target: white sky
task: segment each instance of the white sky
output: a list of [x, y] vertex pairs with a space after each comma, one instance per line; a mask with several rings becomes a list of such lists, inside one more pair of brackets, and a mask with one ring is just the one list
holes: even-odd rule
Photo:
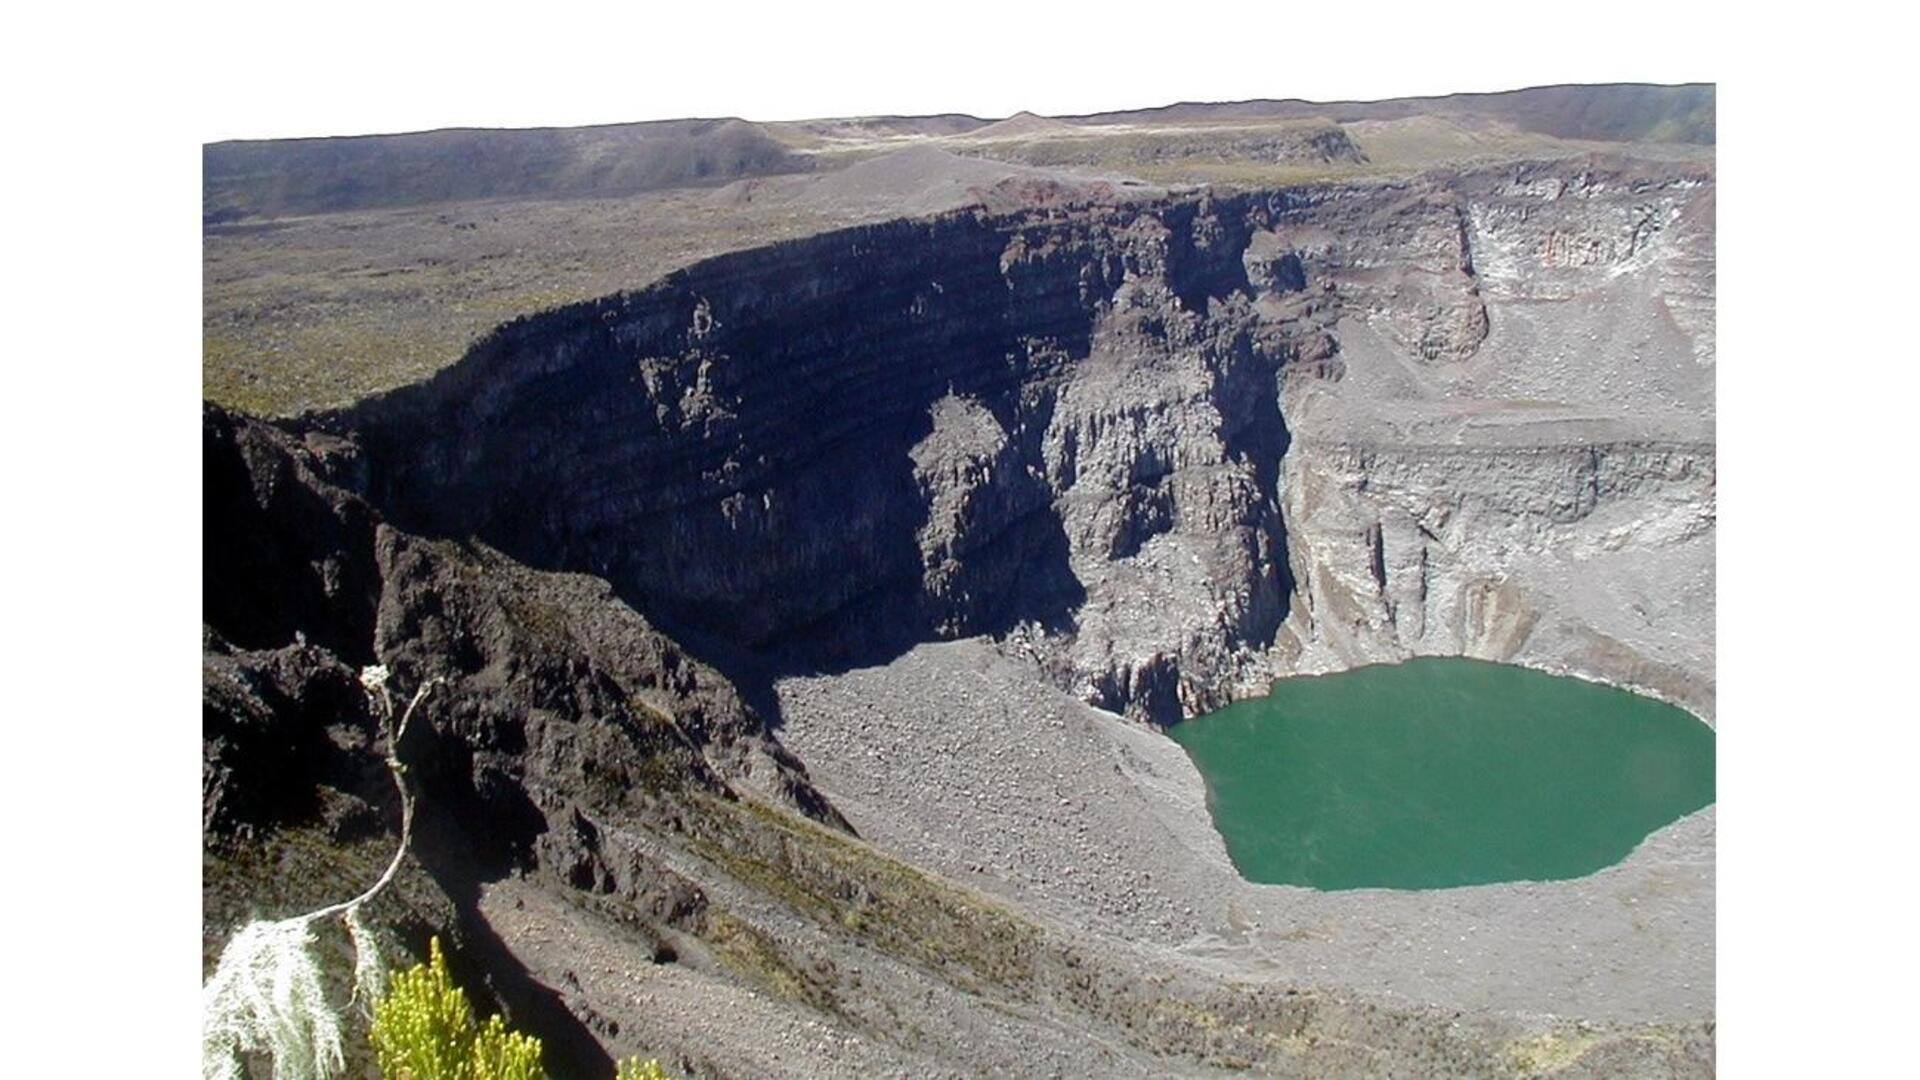
[[723, 115], [769, 120], [855, 115], [960, 112], [995, 118], [1025, 109], [1048, 114], [1080, 113], [1199, 100], [1293, 97], [1330, 100], [1506, 89], [1556, 82], [1715, 80], [1715, 53], [1701, 47], [1715, 25], [1696, 5], [1612, 0], [1571, 39], [1549, 32], [1548, 5], [1497, 0], [1467, 4], [1110, 3], [1096, 6], [998, 0], [935, 5], [884, 3], [745, 5], [739, 3], [470, 5], [453, 14], [438, 8], [359, 0], [297, 5], [221, 2], [207, 5], [201, 63], [192, 74], [201, 94], [201, 140], [401, 131], [448, 126], [540, 126]]

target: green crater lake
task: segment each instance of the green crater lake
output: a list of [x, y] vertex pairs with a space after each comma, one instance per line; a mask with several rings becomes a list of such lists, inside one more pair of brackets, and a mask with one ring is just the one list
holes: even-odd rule
[[1411, 889], [1581, 877], [1620, 861], [1653, 831], [1715, 801], [1715, 733], [1681, 708], [1611, 687], [1511, 666], [1456, 658], [1425, 658], [1323, 676], [1282, 679], [1265, 698], [1244, 700], [1169, 729], [1205, 778], [1210, 810], [1237, 870], [1251, 881], [1333, 890], [1372, 887]]

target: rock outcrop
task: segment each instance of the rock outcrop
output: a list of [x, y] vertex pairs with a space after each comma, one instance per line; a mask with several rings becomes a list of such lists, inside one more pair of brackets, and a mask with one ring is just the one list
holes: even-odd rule
[[[1223, 623], [1207, 635], [1219, 650], [1270, 639], [1285, 609], [1272, 490], [1284, 441], [1273, 374], [1287, 362], [1287, 327], [1261, 332], [1241, 258], [1253, 227], [1253, 200], [1222, 207], [1203, 201], [1005, 217], [962, 215], [855, 230], [713, 261], [646, 291], [537, 317], [504, 329], [440, 378], [334, 419], [369, 448], [373, 498], [397, 519], [443, 535], [474, 535], [533, 565], [597, 572], [663, 624], [753, 649], [792, 648], [820, 662], [855, 662], [926, 638], [1037, 627], [1050, 643], [1071, 642], [1092, 590], [1109, 566], [1124, 577], [1155, 539], [1182, 528], [1201, 549], [1217, 594], [1176, 598], [1188, 618], [1153, 622], [1187, 634], [1194, 618]], [[1139, 702], [1165, 716], [1178, 710], [1170, 699]], [[1222, 622], [1210, 613], [1224, 602], [1241, 609]], [[1120, 692], [1106, 703], [1126, 709], [1138, 695]]]
[[[478, 807], [500, 858], [522, 856], [528, 839], [576, 813], [565, 794], [598, 787], [645, 794], [650, 776], [670, 774], [719, 795], [737, 783], [830, 822], [835, 817], [726, 679], [693, 659], [592, 577], [531, 571], [476, 543], [428, 540], [391, 527], [356, 495], [328, 479], [358, 470], [352, 449], [316, 436], [301, 439], [273, 426], [207, 407], [204, 421], [208, 522], [206, 621], [209, 659], [209, 707], [238, 732], [252, 716], [309, 726], [301, 717], [346, 717], [350, 726], [368, 726], [357, 683], [358, 664], [381, 662], [406, 686], [442, 679], [426, 717], [463, 774], [457, 784], [477, 798], [510, 791], [515, 801]], [[233, 810], [210, 772], [207, 820], [225, 820]], [[223, 548], [241, 537], [261, 557], [242, 562]], [[322, 598], [310, 613], [293, 604], [310, 591]], [[538, 820], [523, 836], [503, 823]], [[284, 627], [257, 614], [284, 611]], [[232, 694], [214, 688], [219, 680], [243, 689]]]
[[1642, 634], [1638, 650], [1598, 629], [1641, 624], [1664, 628], [1698, 626], [1696, 608], [1711, 605], [1714, 462], [1712, 444], [1647, 442], [1507, 447], [1298, 443], [1288, 462], [1286, 512], [1298, 541], [1291, 555], [1301, 590], [1281, 647], [1292, 670], [1325, 671], [1416, 655], [1463, 655], [1574, 672], [1625, 683], [1712, 715], [1711, 638]]

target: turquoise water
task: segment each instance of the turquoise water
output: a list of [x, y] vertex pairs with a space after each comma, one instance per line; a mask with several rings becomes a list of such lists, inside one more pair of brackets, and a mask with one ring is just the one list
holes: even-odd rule
[[1340, 889], [1367, 887], [1422, 888], [1581, 877], [1620, 861], [1651, 832], [1714, 801], [1715, 738], [1712, 728], [1678, 707], [1610, 687], [1510, 666], [1456, 658], [1427, 658], [1324, 676], [1281, 679], [1267, 697], [1242, 701], [1170, 729], [1206, 779], [1210, 810], [1237, 869], [1250, 881]]

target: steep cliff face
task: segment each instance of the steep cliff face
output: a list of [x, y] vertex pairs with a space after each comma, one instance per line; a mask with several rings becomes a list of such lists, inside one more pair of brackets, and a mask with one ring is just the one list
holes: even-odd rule
[[417, 948], [435, 932], [468, 957], [472, 985], [549, 1043], [549, 1064], [568, 1075], [612, 1075], [611, 1062], [591, 1031], [527, 976], [477, 906], [482, 884], [507, 874], [619, 908], [622, 927], [642, 940], [711, 932], [708, 899], [701, 887], [614, 828], [673, 831], [693, 801], [754, 796], [843, 828], [840, 818], [725, 678], [694, 660], [591, 577], [530, 570], [476, 544], [429, 540], [392, 527], [347, 486], [364, 483], [364, 462], [350, 443], [281, 429], [208, 406], [203, 419], [205, 506], [203, 721], [204, 921], [208, 960], [244, 919], [316, 909], [362, 889], [381, 872], [399, 830], [400, 808], [384, 763], [388, 734], [372, 713], [358, 676], [362, 664], [385, 664], [405, 692], [438, 679], [399, 748], [419, 807], [405, 873], [371, 914], [384, 933]]
[[[648, 288], [504, 326], [436, 379], [319, 421], [354, 434], [367, 450], [372, 501], [416, 530], [481, 538], [529, 565], [604, 575], [635, 608], [695, 637], [834, 665], [872, 661], [928, 638], [994, 633], [1088, 702], [1164, 721], [1205, 709], [1287, 670], [1425, 651], [1500, 654], [1625, 679], [1621, 665], [1572, 657], [1577, 628], [1538, 638], [1555, 585], [1511, 581], [1529, 557], [1564, 550], [1569, 523], [1590, 521], [1597, 552], [1669, 535], [1711, 555], [1711, 178], [1565, 165], [1411, 181], [899, 222], [816, 237], [705, 262]], [[1651, 657], [1575, 604], [1566, 617], [1649, 663], [1694, 664], [1684, 677], [1711, 686], [1696, 657]], [[1642, 507], [1705, 502], [1704, 526], [1640, 523]]]
[[[1157, 587], [1155, 539], [1180, 533], [1197, 597], [1163, 583], [1160, 599], [1188, 617], [1118, 621], [1163, 653], [1165, 632], [1204, 639], [1219, 651], [1271, 639], [1286, 606], [1274, 487], [1285, 439], [1273, 377], [1290, 352], [1286, 325], [1265, 326], [1251, 305], [1243, 255], [1254, 227], [1251, 201], [1095, 209], [1008, 219], [963, 215], [840, 233], [708, 263], [648, 290], [508, 326], [434, 383], [370, 404], [348, 418], [370, 451], [375, 498], [400, 519], [452, 535], [478, 535], [531, 564], [588, 570], [609, 578], [636, 605], [677, 627], [755, 648], [790, 647], [824, 662], [851, 662], [927, 638], [1036, 627], [1074, 678], [1086, 674], [1072, 644], [1091, 601]], [[1141, 700], [1140, 678], [1106, 668], [1095, 673], [1114, 708]]]
[[1291, 556], [1303, 589], [1281, 648], [1293, 670], [1332, 670], [1415, 655], [1464, 655], [1588, 674], [1650, 691], [1712, 715], [1711, 611], [1714, 460], [1711, 444], [1639, 442], [1501, 448], [1299, 442], [1288, 460], [1285, 511], [1298, 539]]
[[613, 813], [656, 822], [694, 791], [729, 799], [744, 791], [839, 826], [840, 820], [725, 677], [694, 660], [591, 577], [530, 570], [478, 545], [430, 540], [394, 528], [337, 481], [360, 474], [354, 448], [209, 408], [203, 420], [207, 515], [203, 817], [211, 842], [321, 815], [340, 834], [376, 831], [398, 811], [376, 745], [385, 736], [369, 712], [357, 675], [361, 664], [383, 663], [408, 689], [439, 680], [403, 750], [426, 810], [416, 856], [469, 884], [473, 875], [518, 868], [658, 907], [661, 875], [602, 837], [594, 823]]
[[1329, 670], [1412, 655], [1461, 654], [1525, 663], [1626, 684], [1713, 715], [1713, 591], [1715, 506], [1712, 176], [1537, 168], [1462, 180], [1455, 188], [1462, 284], [1449, 304], [1432, 302], [1433, 284], [1392, 295], [1339, 325], [1342, 379], [1293, 382], [1286, 411], [1298, 437], [1286, 460], [1283, 503], [1299, 593], [1275, 659], [1280, 670]]

